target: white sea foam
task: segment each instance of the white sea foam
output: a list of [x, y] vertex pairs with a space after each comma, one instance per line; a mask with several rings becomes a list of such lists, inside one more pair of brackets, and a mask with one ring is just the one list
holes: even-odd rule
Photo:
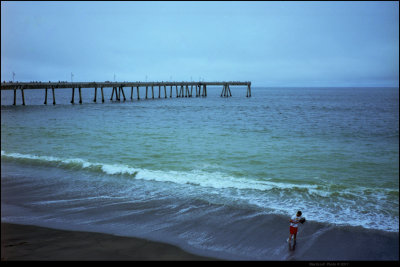
[[[219, 171], [208, 172], [204, 170], [180, 171], [167, 170], [167, 171], [138, 168], [122, 164], [108, 164], [93, 162], [78, 158], [65, 159], [52, 156], [42, 156], [1, 151], [1, 157], [26, 161], [35, 164], [53, 164], [58, 167], [77, 169], [99, 172], [109, 175], [123, 175], [132, 176], [136, 179], [166, 183], [198, 186], [205, 189], [212, 188], [217, 196], [231, 198], [230, 203], [243, 202], [256, 207], [268, 209], [272, 213], [291, 215], [294, 206], [305, 211], [309, 217], [316, 221], [327, 222], [339, 225], [351, 225], [390, 231], [398, 229], [398, 218], [378, 213], [387, 201], [387, 195], [393, 191], [379, 190], [363, 187], [336, 190], [336, 187], [328, 184], [302, 184], [288, 183], [242, 177], [235, 177]], [[241, 192], [233, 196], [228, 193], [229, 188]], [[365, 196], [365, 192], [369, 192], [369, 196]]]
[[40, 156], [27, 154], [13, 153], [7, 153], [1, 150], [1, 156], [10, 158], [36, 161], [37, 162], [43, 162], [56, 163], [59, 165], [63, 165], [76, 167], [78, 166], [83, 169], [88, 169], [96, 167], [106, 174], [113, 175], [135, 175], [135, 179], [150, 180], [161, 182], [170, 182], [180, 184], [189, 184], [198, 185], [204, 187], [210, 187], [218, 189], [231, 188], [243, 190], [247, 189], [252, 190], [267, 191], [273, 189], [316, 189], [318, 185], [296, 184], [272, 182], [267, 180], [255, 180], [242, 177], [234, 177], [224, 173], [218, 172], [209, 172], [200, 170], [186, 171], [169, 171], [151, 170], [133, 167], [121, 164], [112, 164], [96, 163], [77, 158], [66, 159], [50, 156]]

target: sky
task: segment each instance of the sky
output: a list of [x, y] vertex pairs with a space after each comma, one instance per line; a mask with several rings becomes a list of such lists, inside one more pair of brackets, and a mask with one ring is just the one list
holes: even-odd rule
[[399, 1], [315, 2], [250, 2], [195, 2], [102, 2], [15, 2], [1, 1], [1, 81], [11, 81], [14, 75], [15, 81], [84, 81], [196, 81], [251, 81], [253, 86], [370, 86], [399, 87]]

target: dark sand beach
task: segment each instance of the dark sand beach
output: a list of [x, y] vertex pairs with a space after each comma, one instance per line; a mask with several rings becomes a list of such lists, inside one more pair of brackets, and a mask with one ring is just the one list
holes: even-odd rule
[[190, 254], [175, 246], [163, 243], [136, 238], [115, 236], [106, 234], [75, 231], [68, 231], [45, 228], [36, 226], [1, 223], [1, 261], [24, 260], [141, 260], [168, 261], [172, 260], [181, 261], [194, 261], [213, 260], [213, 259]]

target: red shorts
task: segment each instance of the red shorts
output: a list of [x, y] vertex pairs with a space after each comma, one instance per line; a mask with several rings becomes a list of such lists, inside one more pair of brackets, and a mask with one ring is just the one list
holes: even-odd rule
[[292, 234], [296, 235], [297, 233], [298, 228], [296, 227], [294, 227], [290, 226], [290, 234]]

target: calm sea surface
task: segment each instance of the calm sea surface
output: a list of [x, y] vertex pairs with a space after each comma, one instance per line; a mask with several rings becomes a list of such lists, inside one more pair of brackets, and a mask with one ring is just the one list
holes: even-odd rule
[[[154, 99], [145, 100], [143, 87], [140, 93], [142, 99], [138, 102], [135, 88], [132, 101], [129, 89], [125, 89], [126, 102], [110, 101], [111, 89], [105, 90], [106, 102], [102, 103], [98, 93], [98, 103], [93, 103], [93, 89], [83, 89], [83, 104], [70, 105], [71, 90], [56, 90], [56, 105], [52, 106], [52, 96], [49, 90], [48, 105], [43, 105], [44, 90], [25, 90], [26, 106], [21, 106], [20, 91], [17, 92], [17, 106], [13, 106], [13, 91], [1, 92], [1, 149], [2, 221], [50, 225], [65, 225], [77, 229], [92, 229], [124, 235], [149, 236], [168, 233], [199, 247], [212, 246], [210, 229], [223, 225], [227, 229], [238, 221], [267, 214], [290, 216], [300, 209], [308, 220], [338, 226], [355, 226], [392, 232], [399, 232], [399, 88], [252, 88], [252, 98], [246, 98], [246, 87], [232, 87], [233, 98], [220, 98], [221, 88], [208, 87], [208, 98], [174, 98], [165, 98], [158, 99], [158, 89]], [[233, 248], [221, 245], [218, 249], [226, 251]], [[75, 91], [75, 104], [79, 96]]]

